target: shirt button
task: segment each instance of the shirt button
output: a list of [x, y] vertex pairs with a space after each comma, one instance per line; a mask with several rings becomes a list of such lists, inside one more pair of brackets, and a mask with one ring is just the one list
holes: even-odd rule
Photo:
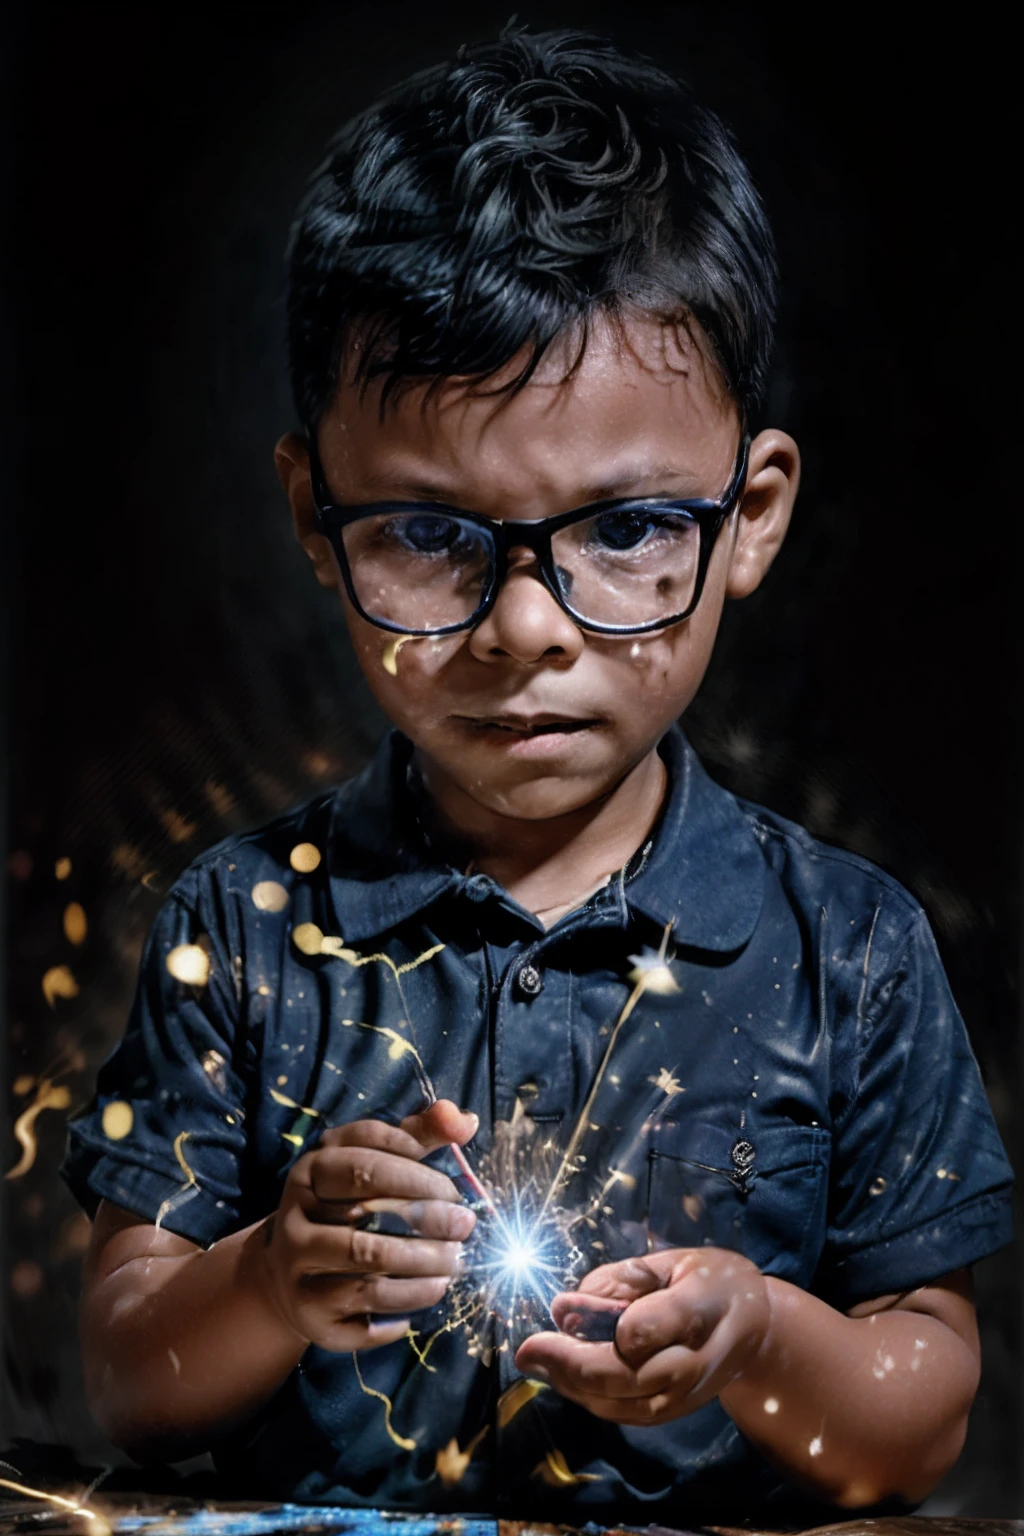
[[542, 991], [544, 983], [540, 970], [533, 963], [527, 963], [519, 971], [516, 978], [518, 990], [527, 997], [534, 997]]
[[467, 879], [463, 887], [464, 893], [469, 900], [479, 903], [487, 900], [492, 894], [495, 888], [494, 882], [485, 874], [471, 876]]

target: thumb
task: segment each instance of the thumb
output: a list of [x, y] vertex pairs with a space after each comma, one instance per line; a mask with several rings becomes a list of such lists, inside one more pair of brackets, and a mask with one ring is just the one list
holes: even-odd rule
[[479, 1116], [472, 1112], [462, 1111], [451, 1100], [439, 1099], [423, 1110], [402, 1120], [400, 1128], [415, 1138], [427, 1153], [449, 1143], [463, 1145], [475, 1135], [479, 1125]]

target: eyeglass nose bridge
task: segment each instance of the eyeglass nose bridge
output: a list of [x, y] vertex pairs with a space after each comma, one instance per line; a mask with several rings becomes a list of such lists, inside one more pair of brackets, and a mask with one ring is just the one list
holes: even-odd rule
[[551, 544], [552, 532], [549, 519], [539, 520], [504, 520], [493, 524], [490, 530], [493, 541], [493, 567], [489, 590], [484, 601], [473, 622], [474, 629], [490, 614], [506, 584], [509, 572], [517, 568], [509, 558], [520, 548], [528, 549], [536, 561], [536, 569], [524, 573], [540, 583], [564, 615], [579, 627], [577, 618], [569, 609], [557, 581]]

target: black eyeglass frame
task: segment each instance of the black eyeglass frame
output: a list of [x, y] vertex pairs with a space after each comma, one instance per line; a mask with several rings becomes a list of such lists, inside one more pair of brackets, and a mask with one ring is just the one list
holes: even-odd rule
[[[330, 501], [313, 429], [306, 428], [316, 529], [330, 539], [337, 556], [347, 594], [357, 612], [369, 623], [391, 633], [421, 637], [440, 637], [476, 628], [492, 609], [508, 572], [508, 555], [512, 549], [527, 546], [536, 556], [541, 581], [560, 607], [580, 628], [596, 633], [627, 636], [656, 631], [682, 622], [693, 613], [701, 597], [713, 548], [723, 525], [734, 509], [746, 483], [750, 436], [743, 436], [729, 484], [720, 499], [649, 497], [608, 499], [538, 520], [495, 519], [441, 503], [391, 500], [343, 506]], [[631, 512], [645, 509], [689, 516], [697, 523], [700, 541], [694, 594], [685, 611], [641, 625], [605, 625], [579, 615], [560, 591], [551, 546], [551, 535], [574, 523], [611, 512]], [[356, 592], [342, 534], [345, 528], [360, 519], [391, 513], [424, 513], [451, 517], [481, 530], [492, 545], [492, 572], [476, 611], [465, 620], [435, 629], [408, 628], [365, 612]]]

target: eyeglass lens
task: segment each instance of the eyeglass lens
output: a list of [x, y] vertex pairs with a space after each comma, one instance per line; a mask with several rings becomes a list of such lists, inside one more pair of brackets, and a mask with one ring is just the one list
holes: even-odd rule
[[[557, 530], [551, 541], [554, 568], [561, 595], [580, 618], [604, 625], [646, 625], [678, 615], [688, 607], [695, 593], [701, 540], [696, 520], [684, 513], [637, 506], [600, 513]], [[358, 519], [343, 530], [344, 546], [357, 599], [368, 617], [413, 630], [431, 631], [466, 622], [477, 611], [493, 577], [493, 549], [480, 526], [447, 513], [412, 510], [387, 512]]]

